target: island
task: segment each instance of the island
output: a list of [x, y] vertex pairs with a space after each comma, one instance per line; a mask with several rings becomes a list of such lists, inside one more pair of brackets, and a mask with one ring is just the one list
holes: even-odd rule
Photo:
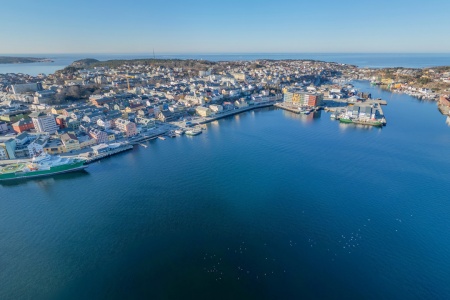
[[48, 62], [53, 62], [53, 60], [46, 58], [23, 57], [21, 57], [1, 56], [0, 57], [0, 64], [14, 64], [29, 63]]

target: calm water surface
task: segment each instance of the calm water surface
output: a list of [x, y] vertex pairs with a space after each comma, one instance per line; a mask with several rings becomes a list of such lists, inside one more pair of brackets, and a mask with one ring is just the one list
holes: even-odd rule
[[246, 113], [210, 124], [200, 136], [151, 141], [148, 145], [89, 166], [87, 172], [0, 186], [0, 299], [118, 299], [131, 298], [172, 299], [295, 299], [305, 298], [386, 299], [450, 299], [450, 155], [450, 129], [437, 111], [435, 103], [421, 102], [408, 96], [383, 92], [364, 83], [355, 84], [390, 102], [385, 108], [388, 125], [381, 129], [342, 125], [330, 119], [327, 113], [301, 116], [275, 109], [264, 109]]

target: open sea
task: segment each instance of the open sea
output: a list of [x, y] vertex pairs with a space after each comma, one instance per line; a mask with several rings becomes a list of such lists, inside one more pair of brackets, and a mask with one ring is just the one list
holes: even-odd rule
[[[201, 59], [213, 61], [236, 61], [241, 60], [276, 59], [308, 59], [349, 64], [355, 65], [359, 67], [369, 67], [374, 68], [395, 67], [420, 68], [438, 66], [450, 66], [450, 53], [437, 53], [433, 54], [427, 53], [327, 53], [245, 53], [240, 54], [236, 54], [157, 54], [155, 58], [166, 59]], [[35, 76], [41, 73], [50, 74], [71, 64], [73, 61], [86, 58], [94, 58], [102, 61], [114, 59], [126, 59], [153, 58], [153, 53], [142, 54], [25, 54], [21, 55], [17, 54], [2, 54], [0, 55], [37, 57], [53, 59], [53, 62], [14, 64], [0, 64], [0, 73], [20, 73], [29, 74]]]
[[406, 95], [392, 94], [362, 82], [355, 82], [356, 87], [388, 101], [384, 109], [388, 124], [385, 128], [360, 127], [331, 120], [328, 113], [322, 112], [304, 116], [273, 108], [255, 110], [214, 122], [200, 136], [149, 141], [146, 148], [137, 145], [133, 150], [90, 165], [86, 172], [68, 174], [42, 179], [0, 184], [0, 299], [423, 299], [450, 299], [450, 130], [434, 102], [423, 102]]

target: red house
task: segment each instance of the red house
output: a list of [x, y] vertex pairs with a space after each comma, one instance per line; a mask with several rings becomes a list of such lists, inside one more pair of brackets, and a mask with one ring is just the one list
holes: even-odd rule
[[17, 133], [21, 133], [29, 130], [34, 129], [34, 127], [32, 119], [25, 119], [23, 118], [21, 119], [15, 123], [12, 124], [13, 130]]

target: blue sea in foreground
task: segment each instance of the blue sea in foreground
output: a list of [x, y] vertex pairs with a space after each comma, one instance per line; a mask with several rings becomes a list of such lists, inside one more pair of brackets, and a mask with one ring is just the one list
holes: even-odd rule
[[[392, 67], [419, 68], [450, 65], [450, 53], [440, 53], [438, 54], [422, 53], [322, 53], [244, 53], [240, 54], [157, 54], [155, 58], [164, 59], [201, 59], [213, 61], [230, 61], [247, 60], [270, 59], [276, 60], [285, 59], [308, 59], [317, 60], [355, 65], [361, 67], [379, 68]], [[153, 58], [153, 53], [142, 54], [26, 54], [22, 55], [14, 54], [2, 54], [0, 55], [19, 56], [28, 56], [52, 59], [54, 62], [31, 63], [21, 64], [0, 64], [0, 73], [22, 73], [36, 76], [41, 73], [50, 74], [71, 64], [73, 61], [86, 58], [94, 58], [99, 60], [124, 59]]]
[[388, 123], [385, 128], [359, 127], [330, 120], [329, 113], [322, 112], [304, 116], [273, 108], [255, 110], [211, 123], [201, 136], [149, 141], [146, 148], [137, 145], [133, 150], [90, 165], [86, 172], [69, 174], [42, 179], [0, 185], [0, 299], [381, 299], [450, 299], [450, 155], [450, 129], [433, 102], [422, 102], [409, 96], [385, 92], [364, 82], [355, 82], [356, 87], [389, 101], [384, 110]]

